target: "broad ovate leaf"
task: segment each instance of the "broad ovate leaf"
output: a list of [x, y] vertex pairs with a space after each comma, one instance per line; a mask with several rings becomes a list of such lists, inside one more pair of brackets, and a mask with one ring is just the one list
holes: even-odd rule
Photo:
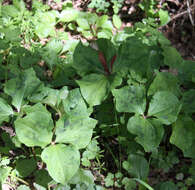
[[163, 126], [162, 126], [161, 122], [156, 119], [147, 119], [140, 116], [135, 115], [129, 119], [127, 126], [128, 131], [133, 134], [137, 136], [135, 139], [137, 143], [141, 144], [146, 152], [150, 152], [155, 151], [158, 147], [162, 139], [164, 132]]
[[[188, 157], [195, 158], [195, 135], [194, 137], [195, 131], [195, 124], [193, 120], [190, 117], [186, 116], [181, 116], [176, 122], [173, 126], [173, 129], [172, 134], [170, 140], [171, 143], [175, 145], [183, 151], [185, 157]], [[182, 138], [181, 136], [182, 134]]]
[[98, 74], [91, 74], [84, 77], [80, 80], [77, 80], [78, 85], [79, 84], [81, 91], [82, 95], [87, 102], [90, 106], [93, 106], [101, 104], [101, 103], [107, 96], [109, 92], [110, 88], [110, 84], [106, 76]]
[[178, 97], [182, 94], [181, 93], [179, 87], [179, 82], [177, 78], [177, 77], [170, 73], [166, 72], [158, 72], [156, 75], [155, 79], [153, 81], [148, 90], [148, 95], [152, 95], [156, 93], [158, 91], [167, 91], [171, 92]]
[[120, 29], [120, 28], [122, 24], [120, 17], [117, 15], [113, 15], [113, 19], [112, 17], [113, 21], [113, 23], [116, 28], [119, 29]]
[[188, 114], [193, 114], [195, 111], [195, 100], [194, 102], [195, 98], [195, 89], [190, 89], [190, 90], [185, 92], [184, 94], [183, 92], [183, 96], [181, 102], [182, 100], [182, 111], [183, 111]]
[[14, 113], [10, 105], [2, 98], [0, 98], [0, 124], [4, 121], [6, 121], [9, 117], [10, 116], [14, 114]]
[[58, 144], [56, 145], [52, 145], [44, 149], [41, 155], [42, 160], [46, 163], [48, 171], [50, 175], [55, 181], [60, 183], [65, 184], [75, 175], [79, 168], [80, 162], [80, 155], [79, 151], [75, 148], [71, 146], [69, 146], [62, 144]]
[[128, 160], [123, 162], [123, 168], [129, 172], [127, 173], [129, 173], [135, 177], [139, 179], [146, 180], [149, 173], [149, 165], [147, 161], [143, 156], [132, 154], [131, 153], [128, 157]]
[[15, 125], [16, 134], [19, 140], [27, 146], [32, 147], [37, 146], [44, 147], [50, 143], [51, 143], [53, 132], [52, 134], [53, 125], [53, 121], [50, 114], [45, 108], [44, 111], [39, 108], [38, 109], [38, 110], [28, 114], [23, 118], [21, 118], [17, 119], [14, 123]]
[[122, 88], [112, 90], [112, 92], [116, 100], [116, 108], [118, 112], [126, 112], [144, 114], [146, 107], [146, 101], [145, 97], [146, 97], [145, 87], [140, 85], [141, 86], [126, 86]]
[[56, 133], [55, 131], [56, 137], [56, 142], [63, 143], [68, 143], [72, 144], [78, 149], [85, 148], [89, 143], [92, 137], [93, 131], [93, 129], [97, 123], [97, 121], [91, 118], [85, 117], [77, 117], [71, 116], [73, 117], [68, 117], [60, 118], [60, 119], [56, 124]]
[[6, 82], [4, 90], [6, 94], [10, 95], [12, 98], [12, 105], [14, 105], [17, 109], [19, 113], [23, 100], [33, 93], [41, 84], [41, 81], [37, 78], [35, 73], [33, 69], [31, 68], [26, 70], [25, 70], [21, 73], [19, 77], [10, 79]]
[[77, 18], [76, 23], [77, 21], [78, 26], [84, 30], [90, 30], [90, 26], [87, 20], [88, 19], [82, 18]]
[[62, 11], [59, 16], [59, 21], [63, 22], [67, 22], [76, 21], [76, 20], [79, 16], [79, 11], [75, 9], [66, 9]]
[[84, 46], [80, 41], [79, 43], [75, 49], [73, 56], [73, 66], [77, 71], [80, 75], [84, 75], [88, 73], [93, 72], [104, 73], [103, 67], [102, 66], [99, 60], [98, 51], [94, 49], [89, 46]]
[[177, 119], [178, 113], [180, 112], [181, 106], [181, 105], [177, 97], [172, 93], [168, 91], [159, 91], [155, 93], [150, 103], [148, 112], [148, 116], [154, 116], [158, 118], [162, 123], [168, 125], [176, 121]]
[[63, 104], [64, 110], [67, 115], [71, 117], [74, 116], [75, 118], [78, 117], [89, 116], [91, 114], [91, 110], [87, 108], [87, 106], [82, 96], [81, 95], [79, 88], [78, 88], [70, 91], [66, 99], [63, 100]]

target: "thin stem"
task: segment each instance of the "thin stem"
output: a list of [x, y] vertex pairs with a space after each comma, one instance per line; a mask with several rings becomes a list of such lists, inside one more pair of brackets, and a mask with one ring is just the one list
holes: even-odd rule
[[19, 181], [24, 184], [28, 186], [30, 186], [29, 183], [22, 179], [13, 175], [14, 174], [10, 174], [10, 177], [12, 177], [16, 179], [18, 181]]

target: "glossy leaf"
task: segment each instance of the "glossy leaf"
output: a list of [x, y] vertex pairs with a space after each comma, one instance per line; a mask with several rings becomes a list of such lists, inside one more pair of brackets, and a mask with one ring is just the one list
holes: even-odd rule
[[141, 144], [146, 152], [150, 152], [155, 151], [158, 147], [162, 139], [164, 132], [164, 130], [162, 124], [158, 120], [154, 119], [146, 119], [140, 116], [134, 116], [129, 119], [127, 126], [128, 131], [133, 134], [137, 136], [135, 139], [137, 143]]
[[146, 95], [144, 86], [125, 86], [125, 87], [118, 89], [114, 89], [112, 92], [116, 100], [116, 108], [118, 112], [126, 112], [144, 114], [146, 107], [146, 98], [145, 100]]
[[168, 125], [176, 121], [177, 120], [177, 116], [181, 108], [181, 105], [178, 99], [175, 95], [168, 91], [160, 91], [155, 93], [150, 103], [148, 112], [148, 116], [154, 116], [158, 118], [162, 123]]
[[41, 155], [42, 160], [46, 163], [48, 171], [50, 175], [55, 181], [60, 183], [65, 184], [75, 175], [79, 168], [80, 162], [80, 155], [78, 150], [73, 147], [64, 145], [63, 144], [59, 144], [57, 145], [52, 145], [44, 149]]

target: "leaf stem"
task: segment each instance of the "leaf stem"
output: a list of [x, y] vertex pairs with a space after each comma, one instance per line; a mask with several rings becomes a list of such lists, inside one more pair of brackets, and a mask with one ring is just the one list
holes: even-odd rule
[[22, 179], [13, 175], [14, 174], [10, 174], [9, 176], [14, 178], [18, 181], [19, 181], [24, 184], [28, 186], [30, 186], [29, 183]]

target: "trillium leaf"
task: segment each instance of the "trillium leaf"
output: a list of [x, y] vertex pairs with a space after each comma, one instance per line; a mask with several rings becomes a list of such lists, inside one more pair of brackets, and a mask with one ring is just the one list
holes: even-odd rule
[[110, 84], [106, 76], [98, 74], [91, 74], [84, 77], [81, 80], [77, 80], [78, 85], [79, 84], [81, 91], [82, 95], [87, 102], [90, 106], [93, 106], [101, 104], [101, 103], [107, 96], [109, 92], [110, 88]]
[[78, 18], [79, 14], [79, 11], [74, 9], [66, 9], [62, 11], [59, 16], [60, 21], [65, 22], [69, 22], [74, 21]]
[[[195, 158], [195, 135], [194, 137], [195, 131], [195, 124], [193, 120], [190, 117], [186, 116], [180, 116], [180, 117], [173, 126], [173, 129], [172, 134], [170, 140], [171, 143], [175, 145], [183, 151], [185, 157], [188, 157]], [[182, 138], [181, 136], [182, 134]]]
[[117, 15], [113, 15], [113, 22], [114, 26], [118, 29], [120, 29], [120, 28], [122, 24], [120, 17]]
[[93, 119], [87, 117], [85, 118], [72, 117], [74, 116], [66, 118], [66, 117], [60, 119], [56, 124], [56, 133], [55, 131], [56, 137], [56, 142], [63, 143], [70, 143], [74, 145], [77, 149], [85, 148], [89, 143], [92, 137], [93, 129], [97, 123], [97, 121]]
[[145, 180], [145, 178], [146, 180], [149, 173], [149, 165], [146, 159], [143, 157], [139, 155], [130, 154], [128, 157], [128, 160], [123, 162], [123, 168], [129, 172], [130, 174], [139, 179]]
[[10, 105], [9, 107], [9, 105], [4, 99], [0, 98], [0, 124], [4, 121], [6, 121], [9, 117], [10, 116], [14, 114], [13, 110], [12, 109]]
[[87, 108], [87, 106], [85, 102], [84, 101], [83, 97], [82, 97], [79, 89], [78, 88], [70, 91], [66, 99], [64, 101], [63, 99], [63, 104], [64, 110], [67, 115], [71, 117], [71, 116], [78, 117], [86, 117], [90, 115], [91, 114], [91, 110]]
[[91, 72], [105, 73], [104, 72], [103, 67], [100, 62], [99, 59], [98, 55], [98, 51], [88, 46], [84, 46], [80, 41], [79, 43], [75, 49], [73, 57], [73, 62], [74, 60], [73, 66], [77, 71], [82, 76]]
[[5, 88], [4, 89], [5, 93], [6, 93], [12, 97], [12, 104], [17, 108], [18, 112], [19, 112], [22, 105], [22, 101], [30, 95], [41, 85], [41, 81], [37, 78], [35, 73], [33, 69], [31, 68], [26, 70], [19, 76], [19, 77], [11, 79], [5, 84]]
[[188, 114], [191, 114], [195, 112], [195, 100], [194, 102], [195, 98], [195, 89], [190, 89], [190, 90], [184, 93], [182, 99], [182, 111], [183, 111]]
[[57, 144], [59, 145], [52, 145], [44, 149], [41, 155], [42, 160], [46, 163], [48, 171], [50, 175], [55, 181], [60, 183], [65, 184], [75, 175], [79, 168], [80, 162], [80, 155], [79, 151], [75, 148], [70, 146], [68, 146], [61, 144]]
[[177, 78], [177, 77], [170, 73], [164, 72], [158, 72], [154, 80], [150, 86], [148, 91], [148, 95], [152, 95], [158, 91], [167, 91], [171, 92], [177, 96], [178, 98], [181, 94], [179, 87], [179, 82]]
[[129, 119], [127, 126], [128, 131], [133, 134], [137, 136], [135, 139], [137, 143], [141, 144], [146, 152], [151, 152], [155, 150], [159, 145], [162, 139], [164, 132], [164, 130], [162, 124], [156, 119], [146, 119], [140, 116], [136, 116], [136, 115]]
[[126, 112], [144, 114], [146, 107], [146, 98], [145, 100], [146, 94], [144, 86], [125, 86], [125, 87], [118, 89], [114, 89], [112, 92], [116, 100], [116, 107], [117, 111], [122, 112]]
[[158, 118], [162, 123], [168, 125], [176, 121], [177, 120], [177, 116], [180, 111], [181, 107], [181, 105], [178, 99], [175, 95], [170, 92], [166, 91], [160, 91], [156, 93], [155, 93], [150, 103], [148, 112], [148, 116], [154, 116]]
[[77, 21], [78, 26], [80, 27], [84, 30], [90, 30], [90, 26], [87, 20], [88, 19], [82, 18], [77, 18], [76, 23]]
[[52, 135], [53, 123], [50, 113], [48, 113], [45, 108], [45, 112], [40, 110], [40, 107], [38, 107], [38, 111], [33, 112], [28, 114], [24, 118], [20, 118], [18, 119], [14, 122], [15, 126], [16, 134], [20, 141], [21, 142], [30, 147], [37, 146], [44, 147], [50, 143], [52, 139]]

